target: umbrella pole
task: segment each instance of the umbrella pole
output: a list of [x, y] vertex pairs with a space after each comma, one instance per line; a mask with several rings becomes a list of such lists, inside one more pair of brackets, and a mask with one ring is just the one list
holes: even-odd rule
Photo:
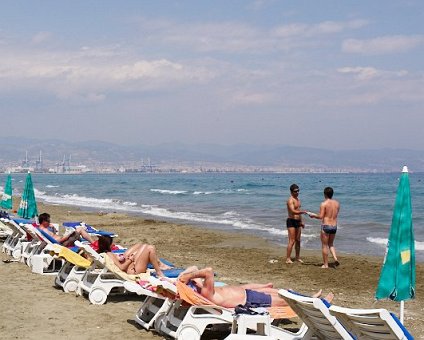
[[403, 299], [400, 303], [400, 321], [403, 325], [404, 323], [404, 303]]

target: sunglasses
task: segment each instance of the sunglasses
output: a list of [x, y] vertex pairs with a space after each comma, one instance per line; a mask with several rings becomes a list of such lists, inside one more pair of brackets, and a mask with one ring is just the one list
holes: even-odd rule
[[299, 193], [299, 190], [294, 190], [291, 192], [295, 193]]

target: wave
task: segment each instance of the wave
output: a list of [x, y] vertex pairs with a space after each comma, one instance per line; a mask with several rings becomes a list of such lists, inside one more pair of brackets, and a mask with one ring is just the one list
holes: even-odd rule
[[44, 192], [34, 189], [36, 198], [38, 198], [46, 202], [50, 203], [81, 206], [92, 208], [98, 208], [108, 210], [126, 210], [130, 211], [132, 207], [137, 206], [137, 202], [131, 202], [123, 201], [115, 199], [99, 199], [90, 197], [80, 196], [76, 194], [67, 194], [61, 195], [57, 194], [54, 196], [48, 195]]
[[204, 194], [202, 195], [218, 194], [222, 194], [226, 195], [229, 194], [233, 194], [248, 193], [248, 190], [244, 189], [220, 189], [222, 190], [210, 191], [194, 191], [193, 194], [195, 195], [199, 195]]
[[182, 194], [186, 194], [189, 192], [182, 190], [175, 190], [157, 189], [150, 189], [151, 192], [155, 192], [163, 194], [170, 194], [177, 195]]
[[274, 187], [277, 185], [271, 184], [264, 184], [252, 183], [248, 183], [244, 185], [245, 187], [249, 188], [253, 188], [270, 187]]
[[54, 188], [61, 187], [59, 185], [46, 185], [47, 188]]
[[184, 195], [188, 194], [197, 195], [211, 195], [215, 194], [217, 195], [222, 194], [226, 195], [231, 194], [250, 194], [248, 190], [246, 189], [225, 189], [210, 191], [191, 191], [193, 192], [186, 190], [177, 190], [161, 189], [153, 188], [149, 191], [162, 194], [175, 195]]
[[[367, 237], [367, 241], [386, 247], [387, 246], [388, 240], [387, 238]], [[424, 242], [416, 241], [415, 242], [415, 250], [418, 251], [424, 251]]]
[[[75, 206], [81, 206], [94, 209], [127, 211], [126, 212], [146, 214], [167, 219], [173, 219], [199, 223], [226, 226], [242, 230], [256, 230], [265, 234], [269, 234], [280, 237], [287, 237], [287, 231], [284, 227], [280, 229], [258, 223], [249, 218], [242, 216], [235, 211], [228, 211], [215, 216], [199, 212], [174, 211], [155, 205], [141, 204], [109, 198], [103, 199], [81, 196], [77, 194], [63, 194], [49, 195], [44, 192], [35, 189], [37, 198], [48, 203]], [[302, 234], [306, 238], [315, 238], [319, 236], [314, 234]]]

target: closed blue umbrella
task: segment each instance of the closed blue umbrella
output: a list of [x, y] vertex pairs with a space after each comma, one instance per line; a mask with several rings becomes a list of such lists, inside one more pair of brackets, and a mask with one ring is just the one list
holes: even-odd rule
[[34, 189], [30, 172], [29, 171], [26, 180], [25, 185], [18, 211], [18, 215], [26, 219], [30, 219], [38, 215], [37, 206], [35, 198]]
[[3, 196], [2, 194], [2, 199], [0, 203], [0, 206], [5, 209], [12, 209], [12, 179], [10, 173], [7, 178], [5, 186]]
[[401, 320], [403, 323], [403, 301], [411, 299], [415, 297], [415, 281], [416, 277], [415, 268], [415, 250], [410, 190], [408, 171], [407, 167], [404, 166], [398, 187], [386, 254], [381, 272], [376, 294], [376, 299], [383, 299], [387, 298], [396, 301], [401, 301]]

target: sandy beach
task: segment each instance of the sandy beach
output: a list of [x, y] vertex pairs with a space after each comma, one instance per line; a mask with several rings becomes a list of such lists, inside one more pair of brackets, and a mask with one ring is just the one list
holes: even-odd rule
[[[335, 296], [333, 302], [338, 305], [349, 307], [368, 308], [386, 308], [398, 314], [399, 304], [389, 301], [374, 301], [374, 295], [383, 259], [349, 254], [340, 254], [339, 259], [342, 265], [327, 270], [321, 269], [321, 253], [317, 251], [302, 251], [303, 264], [285, 265], [284, 260], [285, 245], [278, 246], [256, 237], [236, 232], [216, 232], [197, 227], [164, 222], [116, 213], [101, 214], [93, 212], [86, 212], [74, 207], [58, 206], [39, 204], [39, 212], [50, 212], [53, 222], [74, 221], [83, 221], [98, 228], [114, 231], [119, 234], [117, 243], [126, 246], [139, 242], [155, 244], [160, 256], [182, 267], [192, 265], [213, 267], [217, 273], [218, 280], [233, 284], [253, 282], [273, 282], [277, 288], [291, 288], [307, 294], [323, 289], [324, 294], [332, 291]], [[140, 304], [140, 298], [135, 296], [110, 297], [105, 305], [91, 305], [87, 299], [69, 294], [54, 288], [53, 277], [33, 274], [23, 263], [6, 263], [0, 261], [0, 293], [3, 301], [0, 318], [0, 339], [68, 339], [111, 338], [120, 337], [125, 338], [136, 337], [144, 339], [162, 339], [159, 335], [144, 330], [132, 320]], [[405, 303], [405, 325], [417, 339], [424, 338], [424, 266], [421, 262], [417, 267], [416, 299]], [[292, 328], [298, 324], [298, 320], [293, 320]], [[2, 261], [7, 257], [2, 254]], [[212, 334], [207, 339], [215, 338]]]

